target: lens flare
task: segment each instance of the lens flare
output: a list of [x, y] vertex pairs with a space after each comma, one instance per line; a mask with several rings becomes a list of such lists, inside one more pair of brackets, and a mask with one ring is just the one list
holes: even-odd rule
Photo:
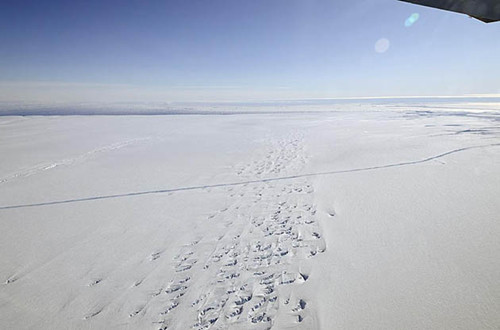
[[413, 13], [406, 19], [405, 23], [405, 27], [410, 27], [417, 22], [419, 18], [419, 14], [417, 13]]
[[375, 44], [375, 51], [378, 53], [384, 53], [388, 50], [390, 46], [390, 42], [389, 40], [385, 38], [380, 38]]

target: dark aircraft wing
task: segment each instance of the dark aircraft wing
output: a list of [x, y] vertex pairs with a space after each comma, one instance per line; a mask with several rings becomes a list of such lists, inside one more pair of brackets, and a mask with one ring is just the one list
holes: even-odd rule
[[416, 4], [465, 14], [487, 23], [499, 21], [500, 19], [500, 0], [399, 0], [402, 1]]

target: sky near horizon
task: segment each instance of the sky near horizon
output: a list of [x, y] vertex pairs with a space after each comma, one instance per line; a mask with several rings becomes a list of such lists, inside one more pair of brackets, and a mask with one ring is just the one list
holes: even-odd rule
[[393, 0], [255, 0], [251, 1], [229, 0], [74, 1], [43, 1], [3, 0], [0, 14], [0, 102], [57, 102], [178, 101], [237, 101], [310, 98], [500, 94], [500, 23], [486, 24], [463, 15], [414, 5]]

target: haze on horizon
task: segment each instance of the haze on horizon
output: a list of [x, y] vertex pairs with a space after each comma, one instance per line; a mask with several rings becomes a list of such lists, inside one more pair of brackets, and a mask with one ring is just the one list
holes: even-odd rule
[[7, 0], [0, 13], [0, 101], [9, 102], [224, 101], [318, 98], [500, 94], [500, 45], [497, 41], [500, 30], [500, 24], [486, 24], [459, 14], [451, 13], [392, 0], [321, 1], [317, 0], [233, 1], [88, 1], [84, 2], [54, 1], [48, 2]]

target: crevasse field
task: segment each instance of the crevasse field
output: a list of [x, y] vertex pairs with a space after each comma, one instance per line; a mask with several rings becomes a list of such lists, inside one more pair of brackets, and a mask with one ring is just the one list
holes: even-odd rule
[[134, 116], [2, 116], [0, 122], [0, 329], [435, 329], [500, 329], [500, 108], [491, 106], [454, 107], [361, 107], [353, 110], [249, 113]]

